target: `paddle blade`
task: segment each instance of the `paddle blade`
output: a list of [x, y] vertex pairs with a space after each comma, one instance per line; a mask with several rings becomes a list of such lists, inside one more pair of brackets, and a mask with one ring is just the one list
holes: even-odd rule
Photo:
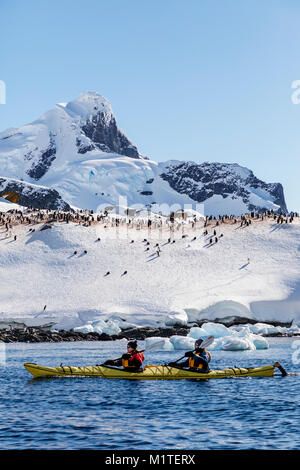
[[165, 343], [165, 341], [161, 340], [163, 341], [159, 341], [151, 344], [147, 347], [146, 347], [145, 351], [149, 351], [162, 350]]
[[214, 336], [210, 336], [206, 338], [205, 338], [202, 343], [201, 345], [201, 349], [203, 349], [207, 347], [212, 344], [214, 340]]

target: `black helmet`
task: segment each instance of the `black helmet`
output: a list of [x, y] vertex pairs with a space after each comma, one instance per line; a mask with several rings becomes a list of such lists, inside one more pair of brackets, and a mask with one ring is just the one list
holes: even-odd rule
[[200, 338], [196, 340], [195, 339], [195, 344], [199, 347], [197, 348], [201, 348], [201, 344], [203, 343], [203, 340], [204, 339]]
[[136, 350], [137, 346], [137, 341], [135, 340], [131, 341], [129, 341], [127, 345], [127, 347], [131, 347], [132, 349]]

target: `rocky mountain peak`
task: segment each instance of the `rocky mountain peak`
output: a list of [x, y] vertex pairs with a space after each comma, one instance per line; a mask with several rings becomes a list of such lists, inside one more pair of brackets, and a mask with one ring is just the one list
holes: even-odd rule
[[109, 122], [113, 116], [112, 108], [108, 100], [98, 93], [96, 92], [89, 91], [84, 93], [83, 93], [76, 99], [67, 103], [59, 104], [57, 106], [63, 107], [68, 114], [73, 117], [80, 117], [85, 120], [90, 118], [100, 113], [107, 117], [107, 122]]

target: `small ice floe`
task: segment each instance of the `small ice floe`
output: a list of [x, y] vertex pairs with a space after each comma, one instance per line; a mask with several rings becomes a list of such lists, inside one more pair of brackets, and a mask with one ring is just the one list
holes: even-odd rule
[[293, 320], [293, 322], [290, 328], [289, 327], [289, 332], [293, 334], [297, 333], [298, 335], [300, 332], [300, 320], [298, 319], [299, 320], [295, 319], [297, 320]]
[[[260, 336], [245, 332], [237, 332], [237, 333], [218, 338], [217, 337], [208, 349], [211, 350], [237, 351], [261, 349], [267, 349], [269, 346], [267, 339]], [[169, 338], [155, 337], [150, 337], [145, 340], [145, 350], [151, 348], [162, 351], [181, 350], [194, 350], [195, 339], [189, 336], [184, 336], [174, 335]], [[157, 348], [155, 348], [155, 344], [157, 344]]]
[[197, 338], [204, 338], [210, 335], [214, 335], [215, 339], [209, 349], [214, 350], [222, 350], [231, 351], [244, 350], [267, 349], [269, 348], [269, 344], [266, 338], [263, 337], [252, 332], [250, 327], [254, 325], [242, 325], [242, 326], [227, 328], [225, 325], [208, 322], [203, 324], [201, 328], [195, 327], [190, 329], [189, 337], [196, 339]]
[[92, 325], [90, 324], [85, 324], [87, 325], [78, 326], [80, 327], [75, 327], [74, 330], [75, 332], [88, 333], [94, 332], [94, 329]]
[[279, 331], [280, 327], [276, 327], [272, 325], [261, 323], [257, 323], [253, 325], [249, 325], [250, 331], [255, 334], [261, 334], [259, 335], [266, 334], [279, 333]]
[[267, 349], [269, 348], [269, 344], [266, 338], [263, 337], [258, 335], [252, 334], [250, 334], [250, 339], [253, 343], [256, 349]]
[[221, 349], [227, 351], [231, 351], [250, 350], [255, 350], [256, 348], [253, 343], [250, 339], [245, 337], [244, 338], [240, 337], [233, 336], [229, 337], [222, 338], [221, 345]]
[[92, 322], [90, 322], [84, 325], [74, 328], [74, 331], [77, 332], [88, 333], [95, 332], [99, 334], [103, 333], [109, 335], [109, 336], [116, 335], [121, 332], [121, 329], [117, 321], [108, 320], [106, 322], [100, 319], [97, 320]]
[[110, 336], [115, 335], [116, 335], [121, 332], [121, 329], [117, 321], [110, 320], [106, 322], [105, 321], [105, 326], [102, 331], [102, 333], [104, 333]]
[[174, 350], [173, 344], [171, 342], [169, 338], [157, 337], [150, 337], [145, 339], [145, 349], [146, 351], [150, 348], [154, 350], [161, 351], [170, 351]]
[[230, 336], [226, 336], [216, 339], [210, 347], [210, 349], [215, 350], [238, 351], [246, 350], [265, 349], [269, 349], [269, 344], [266, 338], [261, 336], [250, 333], [247, 330], [239, 332], [233, 332]]
[[94, 332], [99, 333], [97, 334], [101, 334], [103, 333], [103, 329], [106, 327], [106, 323], [103, 320], [99, 319], [97, 320], [92, 322], [92, 326], [94, 330]]
[[212, 335], [216, 338], [222, 337], [224, 336], [228, 336], [232, 334], [230, 330], [225, 326], [222, 324], [215, 323], [211, 322], [207, 322], [202, 325], [202, 327], [192, 327], [190, 331], [189, 336], [195, 339], [207, 337]]
[[137, 328], [137, 325], [126, 320], [116, 315], [112, 315], [114, 316], [110, 316], [106, 321], [110, 321], [109, 320], [116, 322], [121, 330], [124, 330], [133, 328]]
[[230, 327], [231, 330], [236, 331], [242, 331], [245, 329], [252, 333], [260, 335], [279, 334], [293, 334], [300, 333], [300, 329], [298, 325], [293, 320], [291, 327], [274, 326], [269, 324], [259, 322], [255, 324], [239, 325], [234, 326]]
[[188, 316], [184, 310], [177, 312], [173, 312], [168, 315], [165, 320], [165, 325], [168, 326], [172, 326], [177, 325], [186, 326], [188, 321]]
[[195, 339], [188, 336], [180, 336], [175, 335], [170, 337], [170, 340], [175, 350], [192, 350], [194, 349]]

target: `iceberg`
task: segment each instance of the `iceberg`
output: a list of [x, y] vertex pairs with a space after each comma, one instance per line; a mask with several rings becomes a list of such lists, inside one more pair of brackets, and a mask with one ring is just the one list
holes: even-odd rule
[[170, 340], [175, 350], [194, 350], [194, 346], [195, 342], [194, 338], [192, 338], [188, 336], [183, 336], [175, 335], [170, 337]]
[[186, 312], [184, 311], [180, 311], [182, 312], [173, 312], [166, 317], [165, 321], [165, 325], [168, 326], [172, 326], [177, 325], [186, 326], [188, 321], [188, 316]]
[[216, 338], [222, 337], [225, 336], [229, 336], [232, 334], [229, 328], [228, 328], [222, 324], [215, 323], [211, 322], [207, 322], [202, 325], [202, 327], [192, 327], [190, 331], [189, 336], [195, 339], [207, 337], [212, 335]]
[[74, 330], [75, 332], [88, 333], [94, 332], [94, 329], [92, 325], [90, 324], [85, 324], [87, 325], [78, 326], [80, 327], [75, 327]]
[[102, 334], [103, 332], [104, 327], [105, 329], [106, 323], [104, 321], [99, 319], [99, 320], [92, 322], [92, 324], [91, 324], [93, 328], [94, 332], [99, 333], [97, 334]]
[[232, 337], [223, 338], [222, 342], [222, 346], [221, 349], [227, 351], [231, 351], [250, 350], [255, 350], [256, 348], [252, 341], [249, 338], [243, 337], [232, 336]]
[[258, 335], [251, 334], [249, 339], [251, 340], [254, 345], [256, 349], [268, 349], [269, 347], [269, 343], [266, 338], [263, 337]]
[[[171, 342], [169, 338], [157, 337], [150, 337], [145, 339], [145, 350], [149, 349], [150, 347], [157, 351], [170, 351], [174, 350], [173, 344]], [[154, 345], [155, 345], [157, 346], [155, 348]]]
[[120, 329], [119, 325], [117, 321], [108, 320], [110, 321], [106, 322], [104, 328], [102, 329], [102, 333], [104, 333], [110, 336], [115, 335], [116, 335], [121, 332], [121, 327]]

